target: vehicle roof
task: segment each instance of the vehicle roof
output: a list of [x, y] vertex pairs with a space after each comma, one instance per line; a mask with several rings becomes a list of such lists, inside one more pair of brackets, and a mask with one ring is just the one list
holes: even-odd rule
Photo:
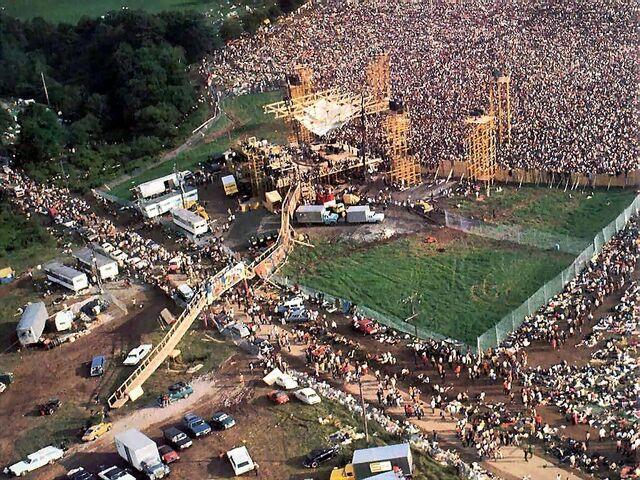
[[306, 387], [299, 390], [298, 389], [298, 393], [302, 393], [306, 395], [313, 394], [317, 395], [317, 393], [313, 389], [309, 387]]
[[397, 444], [379, 447], [368, 448], [354, 451], [352, 463], [355, 464], [365, 463], [393, 459], [397, 458], [408, 457], [410, 453], [410, 446], [407, 442], [402, 444]]
[[170, 427], [168, 428], [163, 430], [163, 434], [164, 433], [171, 435], [175, 435], [180, 434], [187, 435], [183, 431], [176, 427]]
[[297, 211], [300, 212], [310, 212], [323, 211], [327, 208], [323, 205], [303, 205], [298, 207]]
[[123, 432], [116, 434], [115, 437], [116, 441], [118, 441], [124, 444], [131, 444], [133, 443], [139, 446], [151, 444], [156, 445], [155, 442], [142, 433], [136, 429], [130, 429]]
[[240, 462], [244, 460], [252, 460], [247, 449], [245, 446], [241, 446], [228, 451], [227, 456], [234, 459], [236, 463]]

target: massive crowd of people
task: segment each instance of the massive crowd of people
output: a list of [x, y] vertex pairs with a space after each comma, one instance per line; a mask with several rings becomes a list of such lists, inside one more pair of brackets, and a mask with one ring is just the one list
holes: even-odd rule
[[405, 101], [412, 119], [412, 143], [422, 162], [434, 164], [443, 159], [460, 159], [464, 136], [462, 119], [474, 108], [487, 108], [488, 80], [495, 69], [511, 74], [512, 136], [511, 148], [501, 160], [507, 167], [540, 169], [553, 172], [620, 173], [637, 168], [638, 149], [634, 131], [639, 117], [634, 106], [638, 16], [637, 6], [625, 0], [585, 0], [556, 3], [545, 0], [526, 1], [520, 0], [459, 2], [443, 0], [387, 2], [380, 0], [352, 1], [322, 0], [300, 14], [290, 15], [262, 32], [242, 39], [215, 53], [210, 67], [214, 80], [237, 93], [275, 88], [298, 63], [314, 69], [314, 81], [317, 88], [337, 87], [356, 92], [363, 88], [365, 67], [377, 52], [390, 52], [392, 95]]

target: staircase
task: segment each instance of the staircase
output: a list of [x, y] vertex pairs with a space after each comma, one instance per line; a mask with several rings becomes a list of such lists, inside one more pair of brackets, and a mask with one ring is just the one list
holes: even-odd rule
[[[134, 401], [142, 395], [142, 385], [149, 378], [176, 347], [180, 341], [207, 304], [206, 288], [201, 288], [162, 339], [132, 373], [117, 389], [108, 399], [109, 407], [115, 409], [122, 407], [129, 400]], [[211, 281], [209, 286], [214, 300], [218, 298], [225, 292], [247, 277], [247, 269], [242, 266], [243, 275], [236, 274], [240, 270], [236, 267], [226, 269], [218, 273]]]

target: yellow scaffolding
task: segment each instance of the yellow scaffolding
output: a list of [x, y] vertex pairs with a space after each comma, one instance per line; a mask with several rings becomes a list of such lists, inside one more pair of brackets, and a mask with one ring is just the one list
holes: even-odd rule
[[511, 138], [511, 110], [510, 87], [510, 75], [505, 75], [498, 71], [494, 71], [491, 77], [489, 87], [489, 114], [495, 117], [496, 121], [497, 138], [497, 142], [500, 147], [506, 147], [510, 146]]
[[411, 187], [421, 183], [421, 170], [420, 165], [414, 156], [410, 155], [408, 141], [410, 129], [410, 119], [408, 113], [406, 111], [390, 113], [384, 120], [384, 128], [386, 136], [386, 151], [391, 163], [389, 174], [390, 183], [394, 186], [402, 188]]
[[469, 116], [464, 120], [467, 130], [465, 141], [465, 154], [469, 177], [474, 180], [488, 182], [492, 181], [495, 176], [497, 164], [496, 153], [496, 120], [494, 116], [481, 113]]

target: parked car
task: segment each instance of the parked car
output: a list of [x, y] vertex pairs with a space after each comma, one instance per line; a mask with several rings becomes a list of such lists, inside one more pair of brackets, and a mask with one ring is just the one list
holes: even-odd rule
[[101, 355], [93, 358], [91, 363], [90, 370], [90, 377], [100, 376], [104, 374], [105, 364], [106, 366], [106, 360], [105, 356]]
[[5, 469], [5, 473], [10, 473], [16, 476], [23, 476], [43, 466], [54, 462], [62, 457], [64, 453], [62, 450], [53, 446], [48, 446], [28, 455], [26, 459], [19, 462]]
[[161, 406], [165, 406], [179, 400], [187, 398], [193, 393], [193, 389], [190, 384], [181, 381], [175, 383], [168, 387], [168, 392], [158, 397], [158, 404]]
[[160, 455], [163, 462], [167, 465], [176, 461], [180, 459], [179, 455], [174, 449], [167, 445], [162, 445], [157, 449]]
[[211, 432], [211, 428], [209, 424], [204, 421], [201, 417], [193, 413], [189, 413], [184, 416], [184, 424], [190, 434], [194, 437], [198, 437], [207, 435]]
[[321, 399], [315, 391], [311, 388], [307, 387], [294, 392], [294, 396], [299, 400], [308, 405], [312, 405], [316, 404], [321, 403]]
[[39, 415], [43, 416], [47, 415], [51, 415], [58, 411], [62, 405], [61, 399], [56, 398], [51, 398], [45, 403], [38, 406]]
[[143, 344], [131, 350], [126, 358], [122, 364], [130, 366], [136, 365], [145, 357], [149, 354], [153, 347], [151, 344]]
[[274, 391], [273, 391], [268, 394], [268, 398], [274, 403], [279, 405], [282, 404], [286, 403], [289, 401], [289, 397], [286, 392], [285, 392], [281, 390], [276, 390]]
[[71, 470], [67, 473], [67, 477], [70, 480], [97, 480], [97, 477], [93, 474], [87, 471], [82, 467], [78, 467], [78, 468]]
[[284, 315], [288, 311], [293, 308], [298, 307], [303, 307], [304, 303], [304, 298], [300, 295], [291, 298], [280, 304], [276, 306], [275, 311], [277, 314]]
[[360, 333], [367, 335], [372, 335], [378, 333], [380, 329], [379, 325], [371, 319], [360, 319], [353, 322], [352, 326], [354, 330]]
[[98, 477], [103, 480], [135, 480], [137, 479], [126, 470], [116, 466], [111, 466], [113, 467], [108, 467], [98, 473]]
[[175, 427], [171, 427], [164, 430], [163, 433], [164, 438], [174, 447], [180, 450], [185, 449], [192, 446], [192, 441], [184, 432], [179, 429]]
[[285, 316], [286, 323], [304, 323], [310, 321], [309, 313], [305, 308], [301, 308], [290, 311], [290, 313]]
[[333, 447], [322, 448], [313, 450], [306, 455], [303, 461], [303, 466], [307, 468], [318, 468], [319, 465], [337, 456], [339, 448], [338, 446], [331, 446]]
[[244, 338], [249, 337], [251, 333], [249, 329], [245, 324], [240, 322], [236, 322], [228, 326], [227, 329], [230, 334], [235, 337]]
[[111, 430], [112, 426], [111, 422], [102, 422], [92, 426], [87, 429], [84, 433], [82, 437], [82, 441], [88, 442], [93, 441], [99, 438], [106, 433]]
[[254, 463], [251, 458], [246, 447], [242, 446], [231, 450], [227, 452], [227, 456], [230, 462], [236, 476], [252, 471], [255, 467]]
[[214, 413], [211, 419], [211, 426], [218, 430], [226, 430], [236, 425], [235, 419], [230, 415], [226, 413], [220, 411], [215, 413]]

